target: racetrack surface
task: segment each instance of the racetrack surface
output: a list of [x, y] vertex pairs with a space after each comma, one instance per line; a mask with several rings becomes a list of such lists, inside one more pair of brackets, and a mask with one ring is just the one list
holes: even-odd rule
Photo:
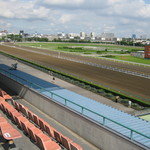
[[24, 47], [23, 48], [9, 47], [2, 45], [0, 45], [0, 50], [13, 55], [30, 60], [39, 64], [53, 68], [61, 71], [75, 76], [82, 79], [87, 80], [100, 85], [104, 85], [113, 89], [115, 89], [122, 92], [127, 93], [132, 96], [134, 95], [147, 99], [150, 103], [149, 98], [150, 100], [150, 91], [149, 93], [150, 85], [150, 79], [148, 79], [131, 75], [119, 72], [101, 68], [96, 67], [84, 64], [66, 60], [65, 59], [61, 59], [61, 57], [68, 57], [71, 59], [83, 60], [87, 62], [98, 63], [104, 65], [106, 65], [120, 68], [124, 68], [128, 70], [136, 71], [141, 72], [148, 74], [150, 74], [150, 68], [146, 67], [117, 62], [107, 60], [84, 57], [76, 55], [71, 54], [61, 53], [53, 51], [46, 50], [34, 48], [30, 48]]

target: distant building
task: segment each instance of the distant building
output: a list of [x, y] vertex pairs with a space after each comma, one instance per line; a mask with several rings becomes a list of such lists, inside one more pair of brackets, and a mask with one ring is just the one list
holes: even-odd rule
[[20, 30], [19, 34], [22, 35], [24, 35], [24, 30]]
[[132, 40], [135, 40], [136, 38], [136, 34], [132, 34]]
[[90, 35], [91, 40], [95, 40], [96, 35], [95, 32], [91, 32]]
[[58, 39], [58, 36], [56, 35], [45, 35], [46, 39], [47, 37], [49, 41], [51, 41], [55, 39]]
[[67, 33], [67, 38], [70, 39], [78, 39], [79, 38], [79, 34], [75, 33], [69, 33], [68, 35]]
[[60, 32], [57, 34], [58, 38], [62, 39], [66, 38], [66, 37], [65, 33], [61, 32]]
[[114, 33], [105, 33], [105, 32], [101, 34], [101, 37], [102, 41], [113, 41], [114, 37]]
[[80, 32], [80, 39], [85, 39], [86, 35], [85, 32]]
[[2, 30], [4, 31], [0, 31], [0, 37], [6, 36], [8, 33], [8, 31], [6, 30]]

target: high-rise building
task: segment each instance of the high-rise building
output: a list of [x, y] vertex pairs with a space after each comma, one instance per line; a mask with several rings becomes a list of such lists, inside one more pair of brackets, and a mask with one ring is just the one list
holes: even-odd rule
[[132, 40], [135, 40], [136, 38], [136, 34], [132, 34]]
[[19, 34], [22, 35], [24, 35], [24, 30], [20, 30]]
[[113, 40], [114, 36], [114, 33], [105, 33], [105, 32], [101, 34], [101, 38], [102, 40], [106, 40], [110, 41]]
[[80, 32], [80, 39], [85, 39], [86, 35], [85, 32]]
[[91, 32], [90, 34], [90, 38], [93, 40], [94, 40], [96, 36], [95, 32]]

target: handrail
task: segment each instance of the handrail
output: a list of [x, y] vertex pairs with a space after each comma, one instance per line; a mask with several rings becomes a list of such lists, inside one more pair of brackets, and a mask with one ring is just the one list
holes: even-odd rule
[[[42, 90], [50, 93], [51, 95], [51, 97], [54, 101], [53, 96], [53, 95], [57, 96], [65, 101], [65, 104], [64, 105], [68, 107], [70, 106], [67, 106], [67, 102], [69, 102], [81, 108], [81, 112], [79, 112], [83, 115], [85, 115], [84, 112], [84, 110], [86, 110], [103, 118], [103, 122], [102, 125], [106, 126], [105, 123], [106, 120], [108, 120], [116, 124], [129, 130], [130, 130], [130, 135], [129, 137], [132, 141], [133, 139], [133, 133], [136, 133], [146, 138], [150, 139], [150, 136], [148, 136], [140, 132], [130, 128], [126, 126], [111, 119], [98, 113], [91, 110], [76, 103], [71, 101], [72, 100], [69, 100], [63, 97], [48, 90], [47, 90], [41, 86], [37, 84], [31, 82], [18, 76], [11, 73], [5, 70], [0, 68], [0, 73], [2, 70], [5, 74], [6, 75], [10, 75], [10, 79], [12, 75], [13, 76], [26, 82], [31, 84], [31, 88], [32, 88], [32, 84], [34, 86], [36, 86]], [[15, 80], [14, 77], [13, 79]], [[99, 123], [101, 124], [100, 121]], [[17, 79], [16, 80], [17, 82]]]

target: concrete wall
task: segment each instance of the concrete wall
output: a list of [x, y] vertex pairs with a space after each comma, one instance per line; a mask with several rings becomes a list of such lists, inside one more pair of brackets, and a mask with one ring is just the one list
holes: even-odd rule
[[58, 103], [53, 101], [48, 98], [41, 95], [35, 91], [29, 89], [29, 88], [22, 85], [0, 74], [0, 82], [2, 83], [14, 91], [23, 98], [53, 118], [73, 131], [94, 145], [102, 150], [143, 150], [145, 149], [127, 139], [121, 136], [117, 135], [117, 133], [113, 132], [106, 128], [87, 118], [82, 116], [78, 113], [71, 110]]

